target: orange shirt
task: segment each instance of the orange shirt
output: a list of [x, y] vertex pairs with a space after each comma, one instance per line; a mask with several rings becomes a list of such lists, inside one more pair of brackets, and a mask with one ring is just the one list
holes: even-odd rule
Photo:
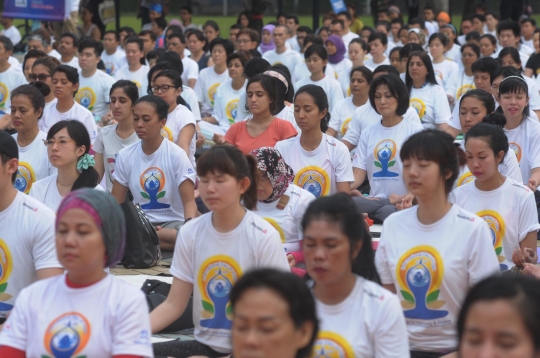
[[275, 118], [264, 132], [260, 135], [256, 137], [252, 137], [249, 133], [247, 127], [247, 121], [239, 122], [232, 125], [227, 132], [225, 136], [225, 141], [237, 147], [245, 154], [249, 154], [252, 150], [264, 147], [273, 147], [279, 141], [287, 139], [295, 136], [298, 134], [294, 127], [288, 121], [277, 118]]

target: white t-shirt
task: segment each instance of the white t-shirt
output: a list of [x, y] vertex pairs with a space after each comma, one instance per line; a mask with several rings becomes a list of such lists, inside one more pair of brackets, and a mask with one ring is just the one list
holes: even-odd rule
[[60, 275], [37, 282], [22, 292], [0, 335], [0, 344], [24, 351], [28, 357], [72, 357], [110, 357], [118, 355], [134, 355], [144, 357], [153, 357], [149, 317], [146, 300], [142, 291], [110, 275], [96, 283], [82, 288], [72, 288], [66, 285], [66, 275]]
[[300, 145], [300, 136], [293, 137], [276, 143], [275, 149], [279, 151], [287, 164], [292, 168], [295, 174], [294, 184], [310, 192], [316, 197], [331, 195], [337, 193], [337, 182], [353, 182], [354, 178], [350, 159], [350, 155], [346, 146], [335, 138], [324, 133], [321, 142], [315, 150], [311, 151], [307, 151]]
[[97, 129], [94, 118], [91, 112], [80, 104], [75, 102], [71, 109], [62, 113], [57, 110], [56, 105], [52, 105], [44, 110], [43, 118], [38, 123], [41, 131], [47, 133], [53, 125], [62, 120], [77, 120], [84, 124], [89, 134], [92, 144], [97, 136]]
[[529, 233], [540, 229], [534, 194], [528, 187], [507, 177], [502, 186], [492, 191], [480, 191], [475, 184], [475, 180], [452, 191], [449, 198], [451, 202], [483, 218], [489, 225], [494, 248], [502, 271], [513, 267], [512, 256], [514, 250], [520, 248], [520, 243]]
[[[294, 71], [291, 73], [292, 79], [292, 83], [295, 83], [302, 79], [310, 77], [311, 75], [307, 66], [305, 60], [300, 63], [299, 63], [294, 67]], [[325, 75], [333, 78], [337, 78], [337, 77], [332, 66], [330, 65], [326, 65], [324, 73]]]
[[409, 356], [409, 346], [407, 338], [407, 328], [400, 303], [396, 295], [377, 284], [357, 275], [355, 286], [346, 299], [336, 305], [327, 305], [316, 299], [316, 309], [319, 320], [319, 333], [314, 346], [314, 357], [370, 357], [401, 358]]
[[194, 89], [199, 101], [202, 105], [202, 111], [205, 113], [212, 113], [214, 108], [215, 94], [220, 84], [228, 80], [229, 78], [228, 72], [226, 69], [223, 73], [219, 74], [215, 72], [215, 66], [211, 66], [204, 69], [200, 71], [199, 76]]
[[329, 128], [331, 128], [338, 132], [338, 139], [341, 139], [347, 132], [350, 123], [355, 112], [358, 107], [355, 106], [353, 102], [352, 97], [347, 97], [342, 100], [335, 105], [334, 109], [331, 113], [329, 124]]
[[267, 60], [271, 65], [280, 64], [284, 64], [292, 74], [297, 64], [302, 63], [303, 60], [299, 53], [294, 51], [290, 49], [286, 49], [282, 54], [278, 54], [275, 49], [265, 52], [262, 57]]
[[303, 237], [303, 231], [301, 225], [302, 219], [307, 208], [311, 201], [315, 200], [315, 196], [309, 192], [291, 183], [290, 183], [283, 195], [288, 197], [289, 199], [285, 207], [281, 209], [276, 206], [280, 203], [281, 198], [271, 203], [264, 203], [259, 201], [257, 205], [257, 210], [253, 212], [258, 215], [270, 223], [279, 233], [283, 247], [286, 253], [290, 252], [301, 251], [300, 243]]
[[186, 85], [182, 85], [182, 91], [181, 96], [189, 106], [191, 111], [193, 114], [197, 122], [201, 121], [201, 115], [198, 100], [195, 91], [190, 87]]
[[98, 153], [103, 155], [104, 169], [104, 174], [106, 181], [107, 190], [111, 193], [113, 184], [113, 175], [115, 168], [116, 159], [120, 150], [132, 144], [140, 141], [140, 140], [135, 132], [127, 138], [123, 139], [118, 136], [116, 132], [117, 125], [110, 125], [100, 129], [97, 135], [93, 148], [94, 152]]
[[90, 77], [84, 77], [81, 72], [79, 72], [80, 84], [79, 89], [75, 96], [75, 101], [90, 111], [94, 115], [104, 116], [109, 109], [110, 95], [110, 90], [113, 84], [116, 82], [113, 78], [102, 71], [98, 70]]
[[76, 69], [79, 71], [81, 70], [79, 65], [79, 61], [77, 57], [75, 56], [74, 56], [71, 61], [67, 62], [62, 62], [60, 59], [61, 64], [70, 66]]
[[214, 106], [213, 117], [217, 120], [220, 127], [226, 132], [230, 127], [233, 124], [240, 120], [238, 117], [238, 104], [241, 96], [246, 90], [247, 80], [245, 81], [243, 86], [238, 90], [234, 90], [232, 86], [232, 79], [228, 79], [228, 80], [219, 85], [214, 96]]
[[[361, 134], [366, 128], [381, 121], [382, 115], [378, 114], [368, 101], [367, 103], [357, 108], [353, 115], [348, 127], [348, 130], [342, 139], [356, 146], [357, 146], [360, 140]], [[409, 107], [404, 115], [403, 114], [404, 119], [411, 121], [415, 123], [421, 124], [417, 111], [413, 107]]]
[[457, 113], [459, 117], [459, 101], [463, 94], [471, 90], [476, 88], [474, 84], [474, 77], [466, 74], [464, 70], [460, 70], [460, 71], [452, 76], [447, 83], [446, 93], [454, 97], [455, 104], [454, 111], [457, 107]]
[[455, 62], [458, 66], [462, 65], [462, 63], [461, 46], [457, 44], [454, 44], [450, 50], [445, 52], [444, 54], [446, 59]]
[[363, 131], [353, 159], [352, 166], [358, 168], [365, 170], [370, 183], [370, 197], [387, 198], [392, 194], [405, 195], [407, 192], [402, 176], [403, 166], [400, 156], [400, 150], [404, 142], [412, 135], [423, 130], [422, 125], [413, 122], [409, 120], [403, 119], [400, 123], [392, 127], [385, 127], [379, 122], [370, 126]]
[[444, 59], [441, 63], [433, 63], [434, 73], [435, 71], [435, 76], [439, 77], [441, 80], [446, 93], [454, 96], [455, 91], [452, 86], [453, 81], [455, 81], [455, 77], [458, 75], [459, 69], [457, 64], [452, 61]]
[[235, 229], [227, 233], [217, 232], [212, 223], [212, 212], [203, 215], [185, 224], [179, 231], [170, 272], [176, 279], [193, 284], [193, 320], [195, 327], [195, 338], [199, 342], [207, 345], [218, 352], [227, 353], [231, 352], [231, 331], [232, 319], [230, 310], [229, 293], [235, 283], [246, 271], [259, 267], [269, 267], [286, 271], [290, 270], [278, 233], [268, 222], [251, 212], [246, 210], [245, 216]]
[[21, 40], [22, 38], [20, 33], [16, 26], [12, 25], [12, 26], [8, 28], [4, 28], [0, 33], [11, 40], [14, 46], [18, 44]]
[[540, 110], [540, 96], [539, 89], [535, 80], [529, 77], [525, 76], [523, 76], [523, 78], [527, 84], [528, 85], [529, 93], [529, 106], [531, 110]]
[[185, 55], [183, 59], [182, 58], [183, 70], [181, 77], [183, 82], [183, 84], [187, 85], [189, 79], [193, 79], [197, 80], [199, 76], [199, 67], [197, 63], [192, 59], [186, 56]]
[[47, 53], [47, 55], [55, 58], [59, 60], [60, 62], [61, 56], [61, 55], [57, 50], [53, 49], [51, 51]]
[[499, 272], [499, 264], [493, 248], [490, 230], [486, 221], [454, 204], [447, 214], [436, 223], [428, 225], [421, 224], [418, 219], [418, 206], [394, 213], [384, 221], [378, 248], [375, 257], [376, 268], [383, 284], [394, 284], [402, 305], [409, 334], [409, 342], [411, 350], [434, 352], [453, 350], [457, 349], [457, 339], [456, 324], [463, 300], [471, 287], [481, 280]]
[[410, 92], [410, 106], [416, 110], [425, 129], [434, 128], [440, 124], [448, 124], [451, 116], [451, 112], [446, 94], [443, 88], [438, 85], [428, 84], [419, 89], [413, 87]]
[[159, 148], [149, 156], [143, 152], [141, 142], [133, 144], [121, 150], [118, 154], [115, 171], [112, 178], [123, 186], [129, 188], [134, 196], [133, 203], [139, 203], [150, 221], [154, 223], [162, 223], [179, 220], [184, 221], [184, 207], [179, 192], [179, 186], [186, 180], [190, 180], [195, 184], [196, 174], [186, 154], [180, 147], [168, 140], [163, 140]]
[[115, 82], [119, 80], [129, 80], [135, 83], [139, 90], [139, 97], [147, 95], [148, 81], [147, 75], [149, 71], [149, 67], [143, 64], [138, 70], [133, 72], [129, 70], [129, 66], [125, 66], [117, 71], [114, 76]]
[[386, 58], [380, 63], [375, 63], [373, 59], [374, 58], [371, 58], [365, 61], [364, 63], [366, 67], [376, 69], [378, 66], [383, 65], [389, 65], [391, 64], [388, 57], [384, 57]]
[[26, 79], [22, 71], [15, 66], [11, 65], [6, 71], [0, 73], [0, 116], [11, 113], [11, 91], [20, 86], [27, 83]]
[[532, 169], [540, 167], [540, 123], [528, 116], [517, 128], [511, 130], [503, 129], [506, 135], [511, 149], [513, 149], [519, 162], [523, 181], [527, 183], [531, 175]]
[[329, 103], [329, 111], [332, 112], [335, 107], [337, 103], [344, 99], [343, 93], [340, 84], [335, 78], [329, 77], [325, 75], [321, 80], [317, 81], [313, 81], [308, 77], [301, 80], [294, 84], [295, 91], [298, 91], [301, 87], [305, 85], [312, 84], [317, 85], [323, 89], [327, 96]]
[[338, 79], [343, 76], [349, 77], [350, 73], [350, 71], [352, 68], [352, 63], [349, 59], [345, 58], [343, 60], [336, 64], [329, 64], [329, 66], [332, 66], [335, 73], [336, 79]]
[[[28, 194], [30, 191], [34, 182], [56, 173], [56, 169], [51, 164], [48, 157], [47, 149], [43, 142], [46, 140], [46, 134], [40, 131], [32, 143], [24, 147], [18, 145], [19, 153], [19, 159], [17, 176], [14, 184], [15, 188], [24, 193]], [[18, 133], [11, 135], [17, 141]]]
[[294, 35], [294, 36], [286, 40], [286, 44], [290, 45], [288, 47], [292, 49], [293, 51], [300, 52], [300, 46], [297, 39], [297, 35]]
[[353, 39], [358, 38], [359, 38], [359, 35], [350, 31], [349, 31], [341, 37], [346, 49], [348, 49], [350, 43]]
[[51, 210], [37, 200], [22, 193], [18, 192], [13, 201], [7, 208], [0, 212], [0, 265], [1, 269], [0, 283], [3, 287], [0, 299], [0, 317], [5, 318], [12, 308], [21, 290], [37, 280], [36, 270], [51, 268], [62, 268], [58, 262], [55, 245], [55, 231], [54, 227], [55, 215]]
[[[195, 119], [193, 115], [190, 110], [186, 107], [182, 105], [177, 105], [174, 111], [168, 114], [166, 125], [162, 128], [161, 132], [164, 137], [173, 143], [177, 143], [181, 130], [186, 126], [190, 124], [196, 125]], [[186, 153], [192, 165], [195, 166], [195, 159], [194, 157], [196, 149], [196, 139], [194, 134], [191, 140], [189, 147], [189, 153]]]
[[115, 75], [117, 71], [124, 67], [128, 65], [125, 52], [117, 49], [112, 55], [108, 55], [104, 50], [101, 55], [101, 59], [104, 63], [106, 74], [113, 76]]
[[[56, 174], [47, 177], [43, 179], [36, 181], [33, 185], [28, 195], [36, 199], [45, 205], [56, 213], [59, 206], [64, 198], [59, 192], [56, 184], [57, 180], [57, 175]], [[94, 189], [96, 190], [105, 191], [103, 187], [99, 183]]]

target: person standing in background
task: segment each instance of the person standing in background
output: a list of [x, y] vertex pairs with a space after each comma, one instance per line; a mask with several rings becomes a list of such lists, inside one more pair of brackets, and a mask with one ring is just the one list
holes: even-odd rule
[[72, 33], [63, 33], [59, 39], [59, 43], [58, 50], [61, 54], [60, 63], [66, 65], [72, 66], [78, 70], [80, 70], [78, 63], [78, 58], [76, 57], [77, 49], [77, 37]]
[[[80, 0], [65, 0], [64, 4], [65, 8], [64, 21], [62, 22], [58, 21], [52, 22], [53, 35], [56, 39], [60, 38], [62, 33], [68, 33], [77, 34], [77, 26], [79, 22], [79, 6]], [[14, 42], [15, 46], [17, 44]]]
[[184, 32], [191, 29], [198, 30], [200, 30], [200, 26], [197, 25], [192, 22], [193, 10], [191, 6], [182, 6], [180, 9], [180, 15], [182, 23], [182, 27]]
[[[154, 5], [161, 5], [162, 9], [162, 15], [163, 17], [167, 15], [169, 11], [169, 0], [139, 0], [138, 7], [139, 11], [136, 18], [141, 19], [141, 27], [147, 24], [150, 24], [151, 21], [149, 13], [150, 13], [150, 8]], [[93, 0], [86, 0], [91, 1]]]
[[18, 44], [21, 40], [21, 35], [18, 29], [13, 24], [13, 19], [2, 16], [0, 18], [0, 23], [3, 27], [3, 29], [0, 33], [0, 34], [9, 38], [12, 42], [14, 46]]
[[350, 30], [352, 33], [359, 34], [364, 26], [363, 22], [358, 18], [356, 16], [356, 6], [354, 3], [350, 2], [348, 3], [347, 4], [347, 9], [351, 16], [353, 20], [350, 27]]
[[286, 18], [286, 25], [290, 38], [286, 41], [290, 46], [291, 49], [297, 52], [300, 52], [300, 45], [297, 39], [297, 33], [296, 33], [299, 26], [299, 20], [297, 16], [292, 15], [288, 15]]

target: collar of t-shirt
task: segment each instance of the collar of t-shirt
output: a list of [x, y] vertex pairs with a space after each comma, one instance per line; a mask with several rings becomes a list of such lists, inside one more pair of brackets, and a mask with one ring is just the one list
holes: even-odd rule
[[303, 155], [310, 156], [317, 156], [327, 142], [327, 139], [324, 133], [323, 135], [320, 143], [317, 147], [317, 148], [311, 151], [308, 151], [303, 148], [301, 144], [300, 137], [299, 135], [297, 138], [300, 150]]

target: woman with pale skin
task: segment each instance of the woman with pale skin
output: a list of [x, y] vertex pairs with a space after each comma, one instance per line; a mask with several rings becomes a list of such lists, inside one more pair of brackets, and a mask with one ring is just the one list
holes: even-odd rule
[[220, 31], [219, 27], [217, 23], [211, 20], [209, 20], [204, 24], [203, 28], [204, 34], [206, 38], [207, 43], [209, 43], [216, 38], [220, 36]]
[[449, 103], [453, 103], [454, 101], [453, 91], [451, 85], [453, 76], [457, 75], [458, 69], [458, 65], [452, 61], [445, 59], [445, 51], [448, 41], [445, 35], [438, 33], [430, 36], [429, 41], [429, 50], [432, 57], [432, 61], [433, 67], [441, 81], [446, 91]]
[[366, 57], [369, 53], [369, 46], [364, 40], [360, 39], [353, 39], [349, 44], [348, 52], [350, 61], [352, 61], [352, 68], [361, 67], [359, 66], [364, 66], [364, 61]]
[[212, 59], [204, 50], [206, 44], [206, 40], [203, 33], [199, 30], [194, 30], [189, 32], [187, 38], [187, 48], [191, 51], [190, 58], [197, 62], [199, 66], [199, 71], [205, 68], [213, 65]]
[[413, 28], [408, 30], [408, 39], [407, 43], [415, 43], [419, 44], [423, 47], [425, 46], [426, 42], [425, 35], [421, 30], [416, 28]]
[[495, 55], [497, 51], [497, 40], [493, 35], [489, 34], [485, 34], [481, 36], [480, 41], [479, 47], [480, 47], [482, 57], [496, 57]]
[[101, 31], [97, 25], [93, 24], [92, 19], [94, 14], [89, 7], [83, 7], [80, 11], [80, 16], [83, 24], [78, 26], [79, 36], [82, 37], [89, 37], [100, 42], [101, 38]]
[[[51, 75], [54, 70], [61, 63], [53, 57], [46, 57], [38, 59], [33, 63], [31, 72], [29, 75], [30, 81], [38, 81], [42, 82], [46, 84], [52, 89], [52, 77]], [[45, 97], [46, 107], [56, 103], [56, 98], [54, 95], [53, 90]]]

